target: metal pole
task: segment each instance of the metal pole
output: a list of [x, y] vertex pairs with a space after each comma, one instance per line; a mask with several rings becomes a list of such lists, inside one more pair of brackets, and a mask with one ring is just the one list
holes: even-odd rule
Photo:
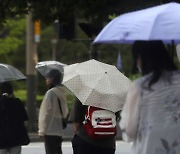
[[174, 40], [172, 40], [171, 48], [172, 56], [173, 61], [174, 59]]
[[56, 49], [57, 39], [55, 38], [51, 40], [52, 46], [52, 60], [56, 60]]
[[89, 55], [90, 53], [90, 59], [94, 59], [98, 60], [99, 59], [99, 55], [98, 48], [96, 44], [93, 45], [92, 43], [90, 46], [90, 50]]
[[36, 103], [36, 75], [35, 64], [36, 64], [38, 60], [37, 51], [37, 45], [34, 41], [34, 24], [32, 18], [32, 13], [30, 12], [27, 16], [26, 36], [26, 43], [27, 41], [26, 48], [26, 65], [27, 83], [27, 102], [26, 102], [28, 117], [29, 115], [29, 120], [27, 124], [28, 130], [29, 131], [35, 131], [36, 129], [36, 108], [35, 101]]

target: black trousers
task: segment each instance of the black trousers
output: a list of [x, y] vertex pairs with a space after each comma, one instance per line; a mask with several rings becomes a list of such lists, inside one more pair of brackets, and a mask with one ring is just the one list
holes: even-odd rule
[[62, 154], [62, 147], [61, 149], [62, 143], [62, 137], [58, 136], [52, 136], [46, 135], [45, 138], [45, 146], [46, 154]]
[[79, 136], [75, 135], [72, 141], [73, 150], [73, 154], [115, 154], [115, 149], [107, 148], [103, 147], [99, 147], [88, 143], [81, 139]]

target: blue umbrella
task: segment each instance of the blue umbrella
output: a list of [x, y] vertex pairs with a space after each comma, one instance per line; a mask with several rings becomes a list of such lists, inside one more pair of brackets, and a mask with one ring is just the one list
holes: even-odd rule
[[94, 43], [126, 43], [130, 44], [134, 42], [136, 40], [162, 40], [165, 44], [169, 44], [173, 42], [172, 41], [176, 44], [180, 43], [180, 5], [179, 3], [171, 2], [173, 3], [169, 3], [145, 9], [121, 15], [112, 20], [109, 24], [107, 24], [94, 40]]

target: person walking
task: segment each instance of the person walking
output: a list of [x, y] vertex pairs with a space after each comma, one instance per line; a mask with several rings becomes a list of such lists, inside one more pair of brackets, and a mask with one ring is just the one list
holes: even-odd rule
[[127, 95], [126, 102], [121, 113], [120, 129], [122, 129], [124, 141], [133, 142], [131, 154], [178, 154], [180, 150], [180, 79], [180, 71], [176, 67], [172, 59], [169, 55], [162, 41], [136, 41], [133, 45], [132, 51], [134, 59], [136, 66], [143, 76], [135, 80]]
[[68, 113], [68, 109], [66, 99], [65, 92], [63, 87], [61, 84], [63, 77], [62, 73], [55, 69], [53, 69], [47, 73], [46, 78], [46, 83], [49, 89], [46, 93], [43, 99], [42, 103], [40, 107], [39, 118], [39, 125], [38, 123], [39, 130], [38, 132], [40, 137], [44, 139], [45, 145], [46, 154], [62, 154], [61, 143], [62, 145], [63, 126], [62, 119], [67, 117]]
[[83, 105], [82, 104], [78, 99], [76, 99], [70, 117], [70, 121], [73, 121], [74, 131], [74, 136], [72, 141], [73, 153], [74, 154], [113, 154], [115, 153], [115, 146], [116, 148], [115, 141], [115, 136], [105, 139], [92, 139], [86, 132], [83, 126], [84, 125], [83, 122], [85, 119], [85, 115], [87, 106]]
[[2, 82], [0, 86], [1, 94], [2, 94], [0, 98], [0, 154], [21, 154], [21, 146], [29, 144], [30, 140], [26, 129], [23, 122], [28, 120], [28, 117], [24, 107], [20, 99], [14, 97], [13, 93], [13, 89], [12, 85], [8, 82]]

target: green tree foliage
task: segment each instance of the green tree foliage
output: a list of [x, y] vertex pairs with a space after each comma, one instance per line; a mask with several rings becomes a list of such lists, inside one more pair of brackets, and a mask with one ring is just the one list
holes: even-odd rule
[[102, 44], [104, 45], [99, 45], [98, 49], [99, 53], [99, 59], [104, 62], [109, 64], [117, 66], [118, 51], [119, 53], [119, 50], [121, 55], [121, 59], [122, 67], [121, 72], [128, 76], [132, 73], [132, 67], [133, 63], [131, 51], [131, 45], [126, 45], [122, 44], [120, 45], [116, 45]]
[[[25, 52], [26, 47], [25, 46], [25, 35], [26, 23], [26, 19], [23, 17], [16, 17], [12, 20], [13, 19], [9, 19], [1, 26], [0, 33], [0, 63], [4, 63], [12, 65], [18, 69], [25, 74], [25, 63], [26, 59]], [[16, 87], [18, 89], [25, 89], [25, 80], [21, 80], [23, 81], [13, 82], [14, 88], [16, 91]]]
[[2, 23], [6, 21], [6, 20], [10, 18], [14, 18], [17, 15], [21, 15], [27, 13], [28, 10], [27, 3], [29, 1], [25, 0], [0, 0], [0, 23]]
[[[40, 19], [43, 23], [41, 33], [41, 41], [38, 45], [38, 49], [39, 61], [48, 60], [52, 60], [52, 48], [51, 39], [57, 37], [56, 33], [51, 25], [54, 20], [58, 18], [60, 22], [68, 22], [75, 16], [80, 21], [89, 23], [95, 27], [103, 26], [110, 20], [116, 16], [126, 12], [133, 11], [164, 3], [170, 2], [170, 0], [102, 0], [104, 1], [96, 0], [21, 0], [0, 0], [0, 62], [5, 63], [12, 64], [19, 69], [25, 74], [25, 63], [26, 65], [25, 52], [26, 49], [25, 44], [25, 29], [26, 23], [24, 18], [19, 17], [19, 16], [27, 14], [29, 10], [32, 10], [34, 19]], [[88, 40], [87, 35], [77, 26], [77, 40], [71, 41], [63, 40], [59, 40], [56, 46], [56, 50], [57, 60], [64, 63], [69, 64], [80, 62], [90, 59], [89, 58], [90, 45], [92, 40]], [[125, 45], [102, 45], [98, 47], [99, 59], [103, 62], [116, 65], [118, 50], [120, 49], [122, 58], [123, 72], [127, 75], [131, 74], [132, 59], [130, 49], [131, 51], [131, 46]], [[44, 78], [42, 76], [38, 78], [38, 83], [42, 83], [39, 86], [41, 93], [45, 92], [44, 82]]]
[[112, 0], [102, 0], [104, 1], [96, 0], [0, 0], [0, 23], [4, 21], [8, 18], [11, 18], [16, 16], [17, 15], [22, 15], [26, 14], [30, 10], [34, 11], [33, 12], [34, 19], [39, 19], [45, 23], [51, 23], [56, 19], [60, 19], [58, 20], [62, 22], [66, 22], [70, 19], [75, 16], [79, 18], [80, 17], [92, 22], [94, 24], [96, 21], [96, 24], [110, 20], [108, 19], [109, 15], [113, 15], [114, 14], [118, 15], [127, 12], [147, 7], [164, 3], [170, 2], [172, 0]]
[[17, 55], [17, 52], [16, 52], [25, 42], [24, 43], [25, 33], [25, 29], [26, 25], [25, 18], [16, 18], [13, 20], [7, 20], [6, 23], [4, 23], [0, 30], [0, 58], [1, 62], [8, 61], [8, 55], [11, 54], [13, 55], [15, 51]]

